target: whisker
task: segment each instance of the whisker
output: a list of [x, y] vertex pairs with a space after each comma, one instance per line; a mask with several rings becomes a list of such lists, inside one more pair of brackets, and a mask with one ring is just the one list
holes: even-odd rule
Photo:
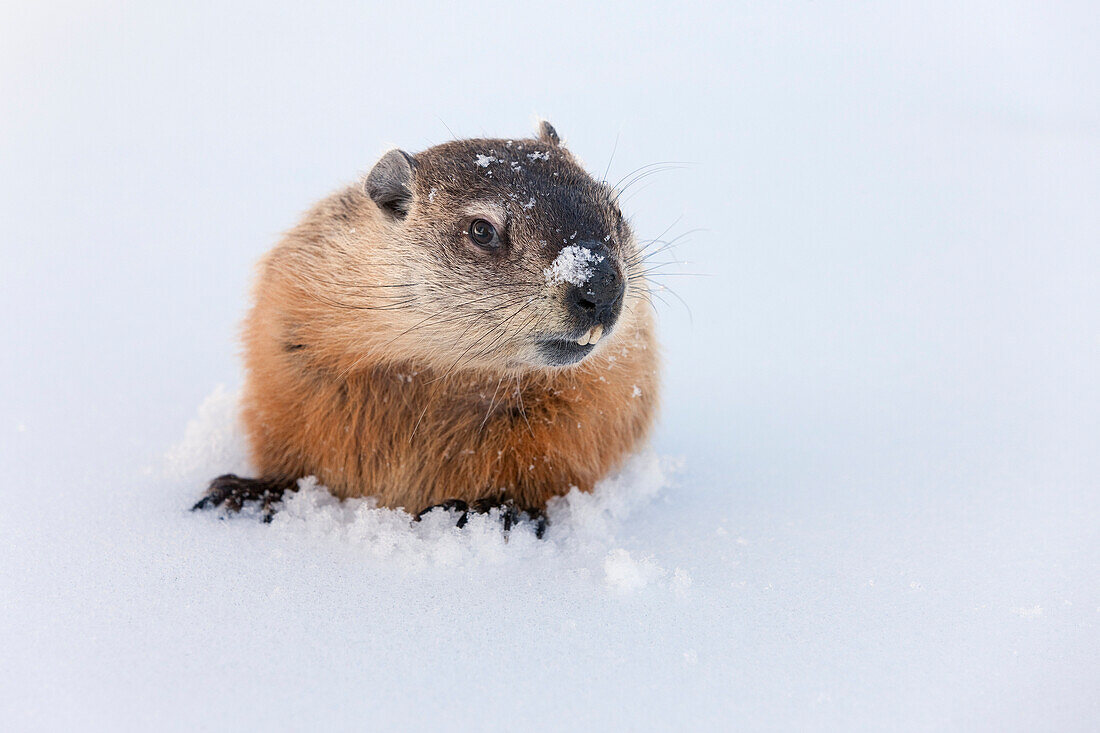
[[[424, 325], [436, 317], [453, 309], [453, 305], [449, 305], [432, 314], [395, 336], [380, 347], [379, 351], [384, 350], [399, 338]], [[341, 372], [338, 378], [343, 378], [372, 355], [373, 350], [369, 350]], [[453, 318], [439, 323], [439, 325], [470, 317], [470, 325], [467, 330], [475, 324], [478, 316], [483, 315], [483, 311], [477, 311], [473, 313], [457, 315]], [[473, 303], [497, 297], [495, 293], [473, 301]], [[515, 298], [509, 303], [514, 303], [526, 295], [519, 298]]]
[[[512, 320], [530, 304], [529, 300], [526, 302], [521, 303], [509, 317], [495, 327], [487, 331], [473, 343], [465, 349], [446, 371], [443, 375], [432, 381], [435, 382], [449, 377], [456, 369], [469, 352], [482, 342], [485, 338], [493, 335], [498, 331], [505, 328]], [[481, 354], [475, 354], [475, 358]]]
[[[647, 244], [657, 242], [661, 242], [665, 236], [669, 232], [678, 224], [683, 217], [682, 213], [654, 239], [650, 240], [647, 240]], [[646, 247], [642, 247], [643, 251]]]
[[689, 318], [689, 323], [693, 328], [694, 324], [693, 314], [692, 310], [688, 304], [677, 292], [666, 286], [662, 286], [663, 291], [669, 293], [679, 301], [687, 311]]
[[682, 161], [660, 161], [648, 164], [635, 169], [618, 180], [612, 189], [617, 190], [621, 184], [629, 178], [635, 175], [643, 172], [655, 167], [666, 166], [671, 166], [686, 167], [689, 163]]
[[[468, 358], [465, 363], [469, 363], [489, 353], [498, 346], [498, 340], [491, 340], [489, 344], [479, 351]], [[537, 314], [531, 314], [526, 320], [521, 323], [517, 330], [522, 332], [536, 318]], [[500, 337], [508, 335], [506, 329], [508, 322], [506, 322], [493, 331], [495, 337], [496, 331], [500, 331]], [[526, 304], [520, 308], [520, 313], [524, 309], [530, 304]], [[514, 318], [517, 313], [511, 317]]]
[[484, 427], [490, 416], [496, 400], [496, 396], [499, 390], [500, 386], [505, 377], [501, 376], [496, 386], [485, 415], [479, 427], [478, 432], [479, 437]]
[[527, 426], [529, 433], [533, 438], [535, 437], [534, 432], [527, 415], [523, 399], [522, 390], [522, 386], [519, 374], [515, 375], [516, 387], [516, 392], [520, 407], [520, 412]]
[[664, 165], [666, 166], [656, 167], [637, 174], [618, 189], [613, 200], [618, 204], [623, 194], [633, 186], [651, 176], [656, 174], [684, 168], [686, 166], [680, 165]]
[[616, 152], [619, 139], [621, 133], [617, 132], [610, 157], [604, 174], [601, 180], [605, 183], [613, 160]]
[[[644, 261], [672, 248], [676, 245], [685, 242], [681, 242], [684, 238], [691, 235], [705, 230], [700, 228], [696, 228], [685, 232], [670, 240], [666, 241], [662, 239], [651, 240], [649, 245], [639, 250], [638, 254], [641, 256], [639, 261]], [[658, 243], [664, 245], [654, 250], [649, 250], [649, 246]]]
[[630, 276], [633, 277], [653, 278], [674, 277], [715, 277], [715, 273], [690, 273], [668, 272], [645, 272]]

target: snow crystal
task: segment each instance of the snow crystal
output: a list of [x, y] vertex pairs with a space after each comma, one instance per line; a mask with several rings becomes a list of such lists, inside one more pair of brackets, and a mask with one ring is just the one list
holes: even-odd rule
[[550, 160], [550, 152], [541, 152], [537, 151], [533, 153], [527, 154], [527, 158], [531, 160]]
[[567, 282], [579, 286], [588, 281], [593, 271], [593, 265], [597, 264], [603, 260], [603, 256], [585, 247], [577, 245], [571, 245], [563, 248], [550, 266], [543, 271], [548, 283], [553, 284]]

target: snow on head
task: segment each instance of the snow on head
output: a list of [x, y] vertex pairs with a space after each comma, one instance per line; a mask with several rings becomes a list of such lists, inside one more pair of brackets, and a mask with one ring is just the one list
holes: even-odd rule
[[[623, 520], [648, 503], [668, 484], [667, 474], [675, 467], [648, 451], [630, 458], [622, 469], [598, 482], [592, 493], [573, 490], [550, 501], [547, 508], [549, 523], [543, 539], [537, 538], [532, 524], [523, 522], [504, 534], [498, 514], [471, 515], [464, 528], [455, 528], [455, 517], [445, 510], [435, 509], [417, 523], [406, 511], [380, 508], [374, 498], [338, 500], [312, 476], [299, 480], [297, 492], [289, 493], [270, 525], [259, 525], [257, 507], [246, 505], [239, 517], [222, 511], [186, 515], [187, 522], [216, 522], [218, 517], [230, 517], [225, 530], [241, 532], [240, 542], [248, 542], [258, 525], [273, 542], [302, 548], [320, 542], [360, 555], [365, 563], [381, 562], [389, 569], [407, 573], [433, 567], [483, 567], [487, 564], [515, 564], [518, 569], [532, 562], [560, 567], [562, 573], [582, 572], [588, 577], [618, 591], [633, 591], [660, 582], [673, 591], [676, 586], [657, 562], [649, 558], [634, 559], [617, 545], [616, 533]], [[237, 397], [220, 388], [205, 401], [179, 445], [168, 454], [165, 471], [179, 487], [179, 495], [172, 500], [181, 507], [191, 505], [211, 477], [228, 472], [251, 475], [242, 430], [237, 418]]]
[[577, 245], [570, 245], [562, 249], [550, 266], [543, 271], [548, 283], [554, 285], [565, 281], [577, 286], [583, 285], [591, 276], [595, 265], [604, 260], [603, 256], [585, 247]]

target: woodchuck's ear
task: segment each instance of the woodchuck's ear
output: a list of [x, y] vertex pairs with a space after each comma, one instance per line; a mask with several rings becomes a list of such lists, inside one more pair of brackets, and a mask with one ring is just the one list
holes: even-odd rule
[[364, 186], [366, 192], [383, 211], [398, 218], [404, 218], [407, 214], [412, 202], [413, 171], [417, 162], [412, 156], [402, 150], [395, 149], [386, 153], [375, 165], [366, 178]]
[[559, 135], [553, 126], [547, 120], [540, 120], [538, 127], [538, 139], [542, 142], [558, 147], [561, 143]]

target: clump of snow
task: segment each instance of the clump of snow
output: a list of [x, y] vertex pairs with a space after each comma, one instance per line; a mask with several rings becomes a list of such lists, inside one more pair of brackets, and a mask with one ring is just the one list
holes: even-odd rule
[[216, 475], [234, 470], [245, 475], [251, 473], [243, 430], [238, 419], [238, 397], [219, 384], [200, 406], [197, 416], [189, 422], [185, 429], [183, 439], [166, 453], [164, 470], [166, 474], [185, 479], [210, 480]]
[[[620, 471], [598, 482], [591, 494], [575, 488], [566, 495], [552, 499], [547, 508], [549, 523], [543, 539], [537, 538], [532, 524], [520, 523], [505, 536], [497, 512], [471, 516], [464, 528], [455, 528], [455, 516], [444, 510], [434, 510], [417, 523], [405, 510], [380, 508], [374, 498], [338, 500], [314, 476], [298, 480], [298, 491], [288, 494], [272, 522], [262, 529], [287, 541], [336, 543], [361, 554], [365, 561], [384, 561], [388, 567], [411, 571], [431, 567], [482, 566], [487, 563], [558, 559], [572, 567], [586, 567], [594, 578], [602, 567], [609, 586], [623, 590], [639, 589], [668, 575], [653, 559], [634, 560], [616, 542], [616, 528], [626, 517], [647, 504], [667, 485], [672, 464], [647, 451], [630, 458]], [[200, 407], [198, 417], [188, 425], [183, 441], [169, 453], [166, 467], [188, 493], [180, 503], [197, 498], [210, 478], [226, 472], [250, 475], [243, 432], [237, 418], [237, 397], [219, 386]], [[254, 528], [258, 520], [258, 507], [248, 506], [226, 527]], [[221, 509], [193, 516], [193, 521], [212, 521], [233, 516]], [[682, 583], [675, 578], [666, 585], [675, 591]]]
[[626, 550], [622, 548], [617, 548], [608, 553], [603, 564], [607, 585], [622, 591], [631, 591], [646, 587], [650, 582], [665, 575], [665, 571], [651, 559], [647, 558], [636, 559]]
[[674, 586], [678, 591], [685, 592], [693, 585], [693, 578], [687, 571], [682, 568], [676, 568], [673, 573], [672, 578], [672, 582]]
[[527, 154], [527, 158], [534, 161], [537, 160], [550, 160], [550, 151], [544, 152], [537, 151], [533, 153]]
[[478, 154], [475, 159], [475, 164], [480, 167], [486, 168], [492, 163], [497, 161], [497, 158], [481, 154]]
[[583, 285], [591, 276], [595, 265], [603, 260], [603, 256], [579, 245], [571, 245], [563, 248], [550, 266], [543, 271], [548, 284], [555, 284], [567, 282], [577, 286]]

